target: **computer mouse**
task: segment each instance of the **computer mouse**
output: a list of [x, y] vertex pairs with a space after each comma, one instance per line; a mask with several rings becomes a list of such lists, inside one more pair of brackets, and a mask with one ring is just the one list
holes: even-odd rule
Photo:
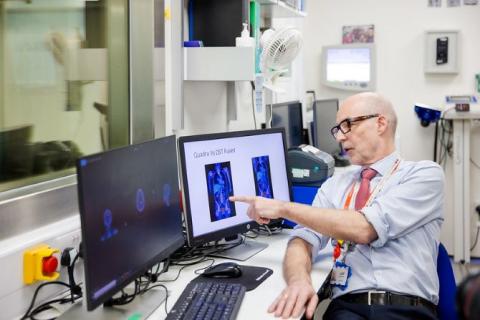
[[237, 278], [241, 276], [242, 272], [242, 271], [239, 265], [233, 262], [224, 262], [226, 263], [221, 263], [210, 267], [205, 270], [202, 275], [207, 277], [216, 278]]

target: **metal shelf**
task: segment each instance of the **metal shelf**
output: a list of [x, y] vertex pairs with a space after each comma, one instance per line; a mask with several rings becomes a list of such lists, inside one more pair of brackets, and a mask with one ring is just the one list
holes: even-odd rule
[[257, 0], [262, 6], [261, 13], [262, 17], [267, 18], [275, 18], [298, 17], [306, 17], [306, 13], [295, 9], [295, 8], [289, 6], [285, 3], [281, 1], [277, 0]]

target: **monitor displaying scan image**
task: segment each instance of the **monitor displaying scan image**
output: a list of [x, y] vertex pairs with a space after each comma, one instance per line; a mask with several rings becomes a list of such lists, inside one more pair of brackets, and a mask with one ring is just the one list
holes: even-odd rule
[[[81, 158], [77, 161], [78, 189], [82, 236], [87, 309], [92, 310], [106, 301], [157, 263], [165, 259], [184, 244], [179, 194], [176, 143], [175, 135], [139, 144], [128, 146]], [[135, 297], [134, 301], [145, 299], [148, 294]], [[101, 312], [107, 312], [110, 308], [104, 307]], [[163, 300], [157, 300], [154, 305], [160, 304]]]
[[287, 145], [288, 148], [299, 146], [303, 143], [303, 131], [302, 104], [298, 101], [290, 101], [292, 102], [277, 103], [271, 105], [271, 114], [266, 117], [271, 116], [271, 128], [283, 128], [285, 129]]
[[[289, 201], [291, 197], [290, 179], [286, 159], [286, 149], [283, 129], [268, 129], [247, 131], [221, 133], [183, 137], [179, 137], [179, 151], [182, 168], [182, 177], [185, 220], [187, 229], [187, 238], [189, 246], [196, 246], [238, 235], [259, 226], [247, 216], [248, 205], [240, 202], [232, 203], [228, 196], [237, 195], [259, 196]], [[228, 252], [224, 252], [220, 255], [233, 259], [244, 260], [266, 246], [260, 243], [257, 249], [258, 242], [245, 241], [243, 245], [238, 246]]]

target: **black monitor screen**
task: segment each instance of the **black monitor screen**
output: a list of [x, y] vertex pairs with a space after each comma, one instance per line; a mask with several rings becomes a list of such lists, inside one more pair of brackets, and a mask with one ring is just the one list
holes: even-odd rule
[[273, 128], [285, 128], [286, 137], [287, 143], [287, 148], [298, 146], [303, 143], [302, 134], [303, 123], [302, 116], [302, 104], [297, 101], [293, 101], [295, 102], [290, 102], [274, 104], [272, 105], [271, 126]]
[[290, 184], [286, 164], [286, 152], [283, 129], [267, 129], [261, 130], [246, 131], [183, 137], [179, 138], [179, 149], [182, 166], [182, 178], [189, 245], [196, 245], [244, 232], [256, 225], [247, 215], [248, 204], [242, 203], [232, 203], [227, 198], [232, 195], [254, 195], [290, 201]]
[[87, 307], [90, 311], [109, 298], [156, 263], [166, 258], [183, 244], [181, 213], [179, 201], [179, 192], [175, 135], [81, 158], [77, 162], [79, 200], [84, 254]]
[[332, 137], [330, 130], [336, 123], [336, 116], [338, 109], [338, 99], [330, 99], [326, 100], [319, 100], [315, 101], [313, 110], [314, 114], [314, 123], [313, 127], [314, 133], [312, 134], [314, 146], [323, 151], [332, 155], [340, 153], [340, 144]]

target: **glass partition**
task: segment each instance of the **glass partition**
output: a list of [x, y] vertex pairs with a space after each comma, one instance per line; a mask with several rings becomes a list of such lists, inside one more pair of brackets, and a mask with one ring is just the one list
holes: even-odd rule
[[128, 30], [128, 0], [0, 0], [0, 192], [76, 173], [74, 167], [75, 159], [81, 155], [90, 154], [129, 143]]

